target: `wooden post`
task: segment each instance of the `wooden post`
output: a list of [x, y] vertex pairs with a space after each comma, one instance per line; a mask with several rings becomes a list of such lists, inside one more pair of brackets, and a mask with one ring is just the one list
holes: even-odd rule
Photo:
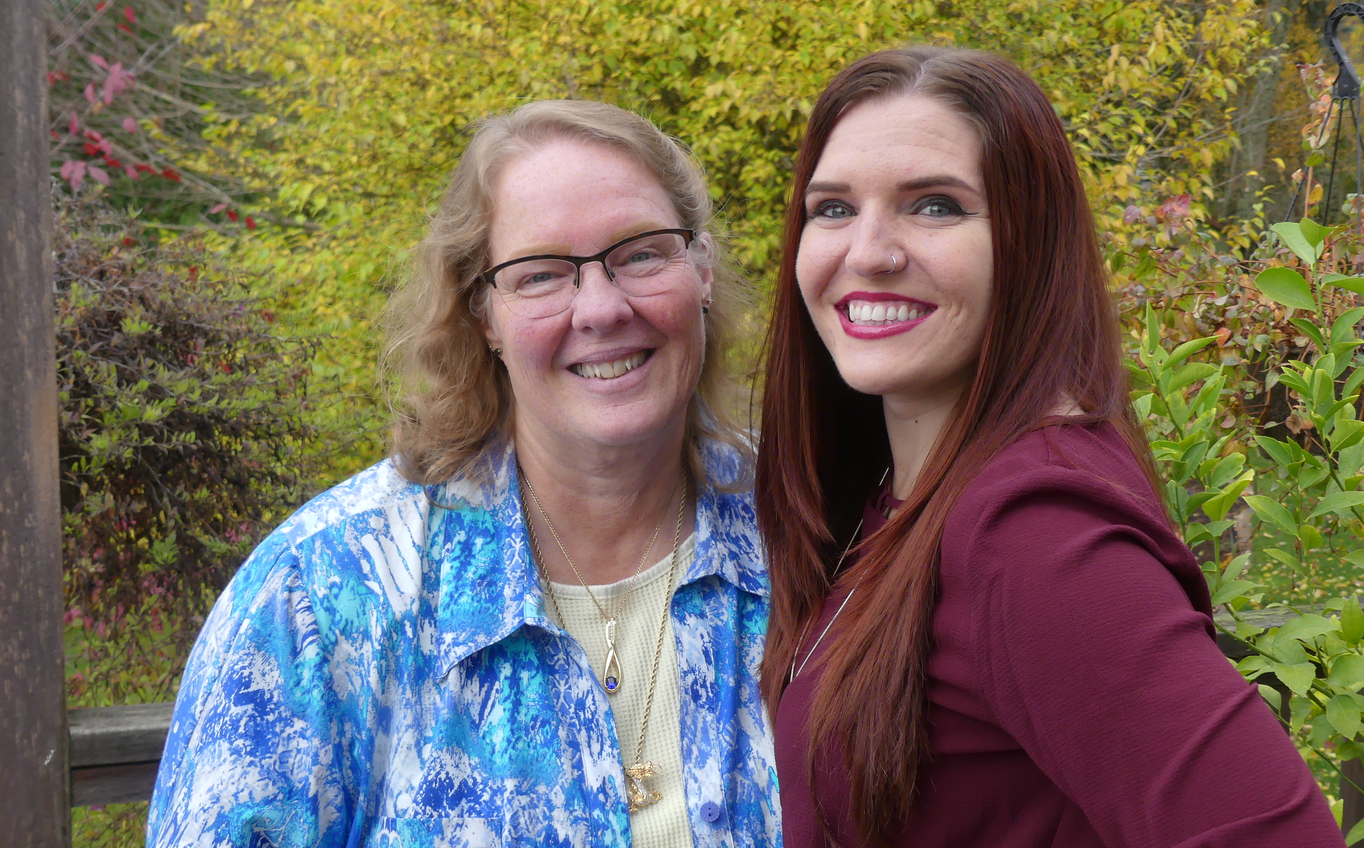
[[1358, 759], [1351, 759], [1342, 764], [1341, 772], [1340, 793], [1343, 802], [1342, 831], [1347, 834], [1364, 816], [1364, 794], [1361, 790], [1364, 786], [1364, 764]]
[[4, 0], [0, 5], [0, 820], [5, 846], [65, 848], [70, 842], [70, 823], [63, 645], [63, 599], [57, 445], [57, 408], [54, 341], [46, 83], [46, 37], [43, 0]]

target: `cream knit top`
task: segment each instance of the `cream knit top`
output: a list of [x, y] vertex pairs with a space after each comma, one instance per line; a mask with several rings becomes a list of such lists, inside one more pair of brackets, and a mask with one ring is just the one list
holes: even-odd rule
[[[677, 656], [671, 614], [666, 623], [656, 685], [641, 761], [654, 763], [658, 775], [644, 782], [663, 796], [659, 801], [631, 814], [632, 841], [635, 848], [690, 848], [693, 844], [686, 803], [681, 753]], [[674, 587], [667, 582], [673, 559], [670, 549], [665, 557], [639, 574], [625, 608], [619, 611], [616, 628], [616, 653], [621, 666], [620, 685], [616, 692], [608, 695], [624, 768], [634, 764], [648, 693], [660, 622]], [[582, 646], [600, 682], [607, 652], [604, 620], [581, 584], [549, 583], [562, 613], [564, 627]], [[592, 594], [609, 614], [630, 587], [630, 578], [615, 583], [592, 587]], [[695, 549], [695, 533], [679, 544], [674, 582], [680, 581], [690, 565]], [[552, 600], [546, 599], [547, 610], [558, 617]]]

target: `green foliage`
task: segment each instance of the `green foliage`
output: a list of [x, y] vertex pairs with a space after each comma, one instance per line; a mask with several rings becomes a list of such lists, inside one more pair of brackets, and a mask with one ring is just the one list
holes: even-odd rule
[[[1151, 423], [1153, 453], [1168, 479], [1166, 498], [1189, 546], [1207, 555], [1201, 564], [1215, 602], [1231, 614], [1230, 624], [1218, 625], [1254, 649], [1237, 667], [1248, 679], [1277, 681], [1277, 688], [1261, 688], [1305, 748], [1338, 761], [1364, 756], [1359, 737], [1364, 720], [1364, 614], [1353, 592], [1312, 607], [1292, 606], [1296, 615], [1279, 627], [1266, 628], [1242, 613], [1265, 600], [1259, 584], [1244, 577], [1253, 552], [1222, 551], [1223, 540], [1236, 522], [1226, 517], [1240, 494], [1263, 527], [1292, 540], [1292, 548], [1268, 547], [1262, 552], [1297, 573], [1305, 572], [1308, 556], [1335, 558], [1348, 568], [1360, 563], [1360, 540], [1364, 532], [1364, 425], [1358, 414], [1364, 364], [1357, 350], [1364, 342], [1359, 330], [1364, 306], [1357, 306], [1361, 278], [1334, 272], [1349, 265], [1359, 246], [1359, 235], [1305, 221], [1272, 228], [1288, 256], [1266, 260], [1254, 283], [1260, 294], [1279, 307], [1302, 340], [1300, 351], [1275, 365], [1272, 375], [1288, 394], [1296, 438], [1275, 438], [1259, 426], [1218, 426], [1228, 413], [1221, 401], [1226, 378], [1236, 367], [1189, 360], [1211, 347], [1214, 336], [1186, 342], [1167, 352], [1160, 342], [1161, 321], [1148, 303], [1138, 351], [1134, 398], [1139, 413]], [[1351, 845], [1364, 838], [1363, 829], [1351, 835]], [[1277, 691], [1290, 695], [1285, 708]]]
[[[333, 0], [226, 0], [180, 34], [198, 51], [201, 71], [263, 78], [253, 116], [205, 115], [208, 148], [185, 165], [202, 174], [237, 168], [254, 202], [243, 210], [271, 220], [247, 239], [210, 239], [248, 267], [269, 268], [281, 279], [309, 281], [282, 298], [286, 320], [335, 336], [319, 353], [320, 370], [343, 379], [362, 410], [377, 411], [374, 372], [378, 316], [388, 286], [403, 276], [404, 253], [420, 237], [425, 215], [480, 117], [535, 98], [578, 97], [605, 100], [641, 112], [692, 146], [707, 169], [740, 262], [762, 283], [770, 283], [794, 152], [813, 101], [826, 82], [849, 61], [872, 50], [912, 42], [948, 43], [1003, 51], [1029, 70], [1053, 99], [1081, 155], [1096, 210], [1115, 223], [1126, 205], [1189, 192], [1197, 216], [1212, 185], [1207, 165], [1231, 150], [1229, 107], [1240, 79], [1255, 65], [1263, 39], [1252, 0], [1192, 5], [1149, 0], [1015, 0], [1011, 2], [815, 2], [712, 0], [483, 0], [466, 3], [414, 0], [343, 3]], [[378, 441], [352, 458], [357, 465], [377, 457]]]
[[248, 290], [254, 280], [228, 271], [189, 239], [167, 246], [145, 245], [138, 223], [106, 208], [96, 197], [59, 203], [55, 253], [56, 327], [60, 407], [59, 440], [68, 616], [105, 635], [105, 628], [120, 629], [130, 614], [144, 615], [156, 630], [173, 623], [189, 628], [262, 534], [298, 505], [315, 481], [319, 460], [315, 447], [327, 436], [312, 423], [311, 406], [317, 402], [308, 364], [316, 342], [282, 337]]

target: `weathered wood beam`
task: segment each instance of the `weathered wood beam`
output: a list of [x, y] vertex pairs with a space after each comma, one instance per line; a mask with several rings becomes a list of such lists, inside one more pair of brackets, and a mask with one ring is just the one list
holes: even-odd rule
[[73, 806], [90, 806], [148, 800], [151, 795], [160, 759], [171, 721], [173, 703], [153, 704], [71, 710], [69, 714], [70, 736], [71, 802]]
[[45, 7], [41, 0], [6, 0], [0, 4], [0, 819], [5, 846], [65, 848], [70, 841], [63, 637], [63, 600], [57, 446], [57, 398], [55, 370], [46, 88]]

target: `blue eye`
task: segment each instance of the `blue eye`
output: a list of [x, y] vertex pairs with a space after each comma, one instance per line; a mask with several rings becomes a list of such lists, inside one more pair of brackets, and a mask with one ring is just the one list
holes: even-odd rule
[[852, 216], [856, 213], [847, 203], [837, 200], [827, 200], [818, 203], [806, 213], [808, 219], [822, 218], [832, 220], [841, 220]]
[[961, 216], [967, 214], [958, 202], [947, 196], [934, 196], [923, 199], [916, 204], [913, 210], [916, 213], [926, 214], [930, 217], [939, 218]]

